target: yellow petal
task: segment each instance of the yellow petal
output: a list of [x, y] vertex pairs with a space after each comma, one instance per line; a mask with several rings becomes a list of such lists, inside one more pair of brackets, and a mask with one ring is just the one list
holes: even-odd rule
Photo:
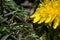
[[34, 18], [34, 17], [39, 15], [38, 12], [35, 12], [34, 14], [30, 16], [30, 18]]
[[37, 15], [34, 14], [29, 17], [32, 18], [33, 18]]
[[51, 20], [51, 16], [49, 17], [45, 20], [45, 23], [49, 23]]
[[40, 16], [36, 16], [33, 21], [33, 23], [35, 23], [39, 21], [40, 20]]
[[57, 16], [53, 15], [51, 21], [49, 22], [52, 22], [55, 18]]
[[54, 21], [53, 28], [56, 29], [59, 24], [59, 19], [57, 17]]
[[39, 24], [43, 23], [46, 19], [47, 18], [41, 18], [41, 20], [37, 23]]
[[51, 0], [44, 0], [44, 3], [47, 3]]

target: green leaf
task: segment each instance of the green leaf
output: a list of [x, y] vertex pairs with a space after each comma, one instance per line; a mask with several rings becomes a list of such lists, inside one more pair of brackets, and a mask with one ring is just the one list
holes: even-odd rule
[[2, 40], [6, 40], [10, 35], [8, 34], [4, 36], [0, 39]]

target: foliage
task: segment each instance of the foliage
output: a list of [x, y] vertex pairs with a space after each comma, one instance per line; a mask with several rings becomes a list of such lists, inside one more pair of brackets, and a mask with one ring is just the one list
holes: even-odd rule
[[[29, 17], [31, 14], [25, 10], [25, 8], [16, 4], [13, 0], [2, 0], [2, 5], [0, 7], [1, 10], [0, 15], [0, 40], [39, 40], [39, 36], [36, 35], [34, 31], [33, 26], [31, 22], [27, 22], [30, 20]], [[18, 0], [18, 1], [19, 1], [20, 0]], [[3, 10], [3, 11], [2, 12], [2, 10]]]
[[[59, 39], [58, 40], [60, 39], [60, 34], [58, 33], [60, 33], [59, 29], [57, 29], [55, 30], [47, 26], [50, 26], [47, 24], [41, 23], [43, 24], [32, 23], [32, 20], [30, 18], [31, 13], [29, 13], [26, 9], [29, 7], [26, 8], [18, 4], [13, 0], [2, 0], [1, 4], [2, 3], [0, 6], [0, 40], [49, 40], [47, 39], [52, 40], [54, 39], [51, 38], [53, 38], [55, 39], [53, 40]], [[29, 0], [32, 4], [32, 6], [34, 9], [34, 11], [37, 7], [40, 1], [41, 0]], [[23, 0], [16, 0], [19, 2], [23, 2]], [[32, 3], [32, 1], [33, 1], [33, 2]], [[30, 6], [30, 8], [31, 8], [31, 7]], [[57, 32], [57, 33], [56, 34], [56, 32]], [[54, 36], [55, 37], [53, 37], [53, 36]], [[57, 36], [57, 37], [56, 38], [56, 36]]]

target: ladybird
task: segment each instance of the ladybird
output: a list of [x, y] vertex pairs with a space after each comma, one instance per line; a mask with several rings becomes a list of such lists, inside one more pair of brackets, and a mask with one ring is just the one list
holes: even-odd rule
[[28, 22], [29, 21], [29, 17], [27, 15], [26, 17], [26, 22]]

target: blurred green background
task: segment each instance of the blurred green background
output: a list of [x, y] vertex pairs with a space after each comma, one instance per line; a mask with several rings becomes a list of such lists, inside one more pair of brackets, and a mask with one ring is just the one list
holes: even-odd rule
[[[43, 25], [43, 23], [41, 25], [35, 24], [32, 23], [32, 20], [30, 19], [30, 15], [32, 15], [35, 12], [36, 8], [37, 8], [39, 3], [40, 3], [40, 0], [2, 0], [0, 1], [0, 40], [48, 40], [49, 39], [49, 40], [53, 40], [52, 37], [53, 37], [53, 35], [55, 35], [54, 37], [54, 40], [57, 40], [57, 39], [60, 40], [60, 35], [59, 34], [60, 32], [57, 32], [57, 31], [59, 31], [59, 29], [58, 30], [53, 30], [53, 29], [50, 30], [50, 29], [47, 28], [46, 25], [48, 25], [48, 24]], [[48, 36], [48, 35], [51, 35], [51, 36]], [[55, 35], [56, 33], [57, 35]], [[55, 36], [57, 36], [56, 38]], [[54, 32], [57, 32], [57, 33]], [[53, 31], [52, 30], [53, 30]], [[50, 33], [49, 33], [50, 32]], [[48, 33], [48, 34], [47, 34]], [[53, 33], [54, 33], [54, 34]], [[46, 34], [47, 34], [47, 35]]]

